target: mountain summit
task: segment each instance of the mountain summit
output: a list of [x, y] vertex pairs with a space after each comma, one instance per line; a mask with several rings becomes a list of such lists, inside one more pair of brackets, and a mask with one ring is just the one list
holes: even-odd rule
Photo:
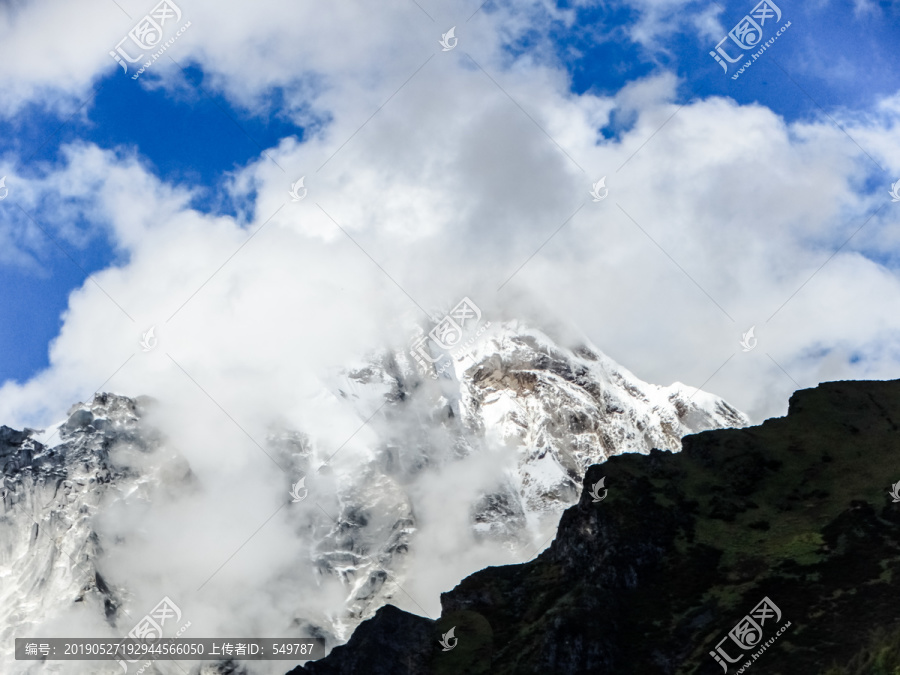
[[397, 472], [410, 475], [442, 459], [428, 439], [434, 425], [423, 421], [425, 415], [452, 436], [453, 454], [460, 456], [506, 448], [514, 457], [505, 481], [484, 498], [483, 508], [475, 510], [476, 529], [511, 538], [523, 533], [526, 521], [537, 523], [547, 513], [555, 526], [561, 510], [577, 501], [586, 467], [623, 452], [649, 453], [653, 448], [679, 452], [683, 436], [709, 429], [742, 427], [750, 423], [746, 416], [719, 397], [679, 383], [668, 386], [649, 385], [591, 345], [562, 346], [541, 331], [512, 320], [491, 328], [468, 352], [418, 367], [412, 353], [385, 352], [360, 368], [348, 372], [332, 389], [357, 405], [362, 419], [386, 400], [390, 402], [384, 434], [390, 438], [388, 457], [403, 465]]

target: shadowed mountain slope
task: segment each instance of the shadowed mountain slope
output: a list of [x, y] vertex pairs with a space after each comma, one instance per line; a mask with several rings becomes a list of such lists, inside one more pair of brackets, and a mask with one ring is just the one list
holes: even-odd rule
[[[683, 453], [620, 454], [588, 469], [579, 503], [564, 512], [553, 544], [532, 562], [478, 571], [442, 597], [442, 615], [436, 622], [387, 606], [358, 627], [351, 640], [323, 660], [293, 669], [290, 675], [441, 673], [645, 674], [734, 673], [869, 675], [900, 673], [900, 582], [900, 507], [887, 492], [900, 477], [900, 381], [829, 382], [792, 395], [788, 415], [753, 427], [705, 432], [683, 438]], [[445, 652], [438, 640], [454, 626], [455, 648]], [[595, 502], [590, 489], [605, 476], [606, 498]]]

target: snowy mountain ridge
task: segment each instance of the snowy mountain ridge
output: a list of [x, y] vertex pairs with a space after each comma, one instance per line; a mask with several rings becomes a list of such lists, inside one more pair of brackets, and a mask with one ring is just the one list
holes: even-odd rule
[[[402, 591], [410, 555], [423, 547], [422, 484], [428, 475], [448, 475], [457, 467], [476, 472], [480, 462], [489, 460], [499, 478], [472, 492], [467, 518], [472, 541], [505, 550], [509, 560], [530, 558], [547, 543], [563, 510], [577, 501], [585, 468], [622, 452], [648, 453], [652, 448], [679, 450], [682, 436], [708, 429], [747, 426], [747, 418], [720, 398], [678, 383], [665, 387], [645, 383], [591, 346], [562, 347], [541, 331], [514, 321], [485, 326], [465, 350], [424, 362], [435, 370], [430, 373], [410, 351], [384, 351], [367, 359], [366, 365], [339, 373], [329, 385], [334, 393], [352, 404], [377, 435], [363, 465], [332, 460], [333, 449], [311, 447], [300, 430], [286, 429], [266, 440], [274, 455], [298, 457], [314, 491], [317, 475], [340, 474], [339, 489], [328, 497], [307, 534], [313, 541], [311, 559], [297, 564], [323, 578], [339, 578], [346, 588], [345, 600], [330, 618], [298, 615], [284, 618], [285, 630], [324, 637], [330, 646], [346, 641], [355, 626]], [[12, 638], [64, 616], [73, 602], [90, 604], [97, 621], [124, 634], [134, 621], [124, 615], [130, 594], [125, 580], [104, 578], [98, 571], [104, 544], [92, 527], [92, 518], [118, 500], [151, 499], [160, 491], [190, 490], [195, 478], [186, 462], [142, 418], [143, 400], [98, 393], [91, 402], [74, 406], [56, 434], [0, 428], [0, 464], [3, 468], [0, 561], [0, 661], [8, 659]], [[119, 457], [138, 452], [155, 459], [124, 466], [109, 460], [112, 447]], [[30, 670], [21, 662], [3, 672], [76, 672], [71, 670]], [[454, 569], [454, 583], [472, 571]]]

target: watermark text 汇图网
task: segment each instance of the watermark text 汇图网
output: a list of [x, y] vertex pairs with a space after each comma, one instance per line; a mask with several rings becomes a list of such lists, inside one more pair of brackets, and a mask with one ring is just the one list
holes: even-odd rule
[[[726, 75], [733, 69], [732, 79], [736, 80], [762, 56], [791, 25], [791, 21], [784, 21], [781, 9], [772, 0], [762, 0], [728, 32], [709, 53], [722, 68]], [[765, 40], [767, 34], [772, 36]]]

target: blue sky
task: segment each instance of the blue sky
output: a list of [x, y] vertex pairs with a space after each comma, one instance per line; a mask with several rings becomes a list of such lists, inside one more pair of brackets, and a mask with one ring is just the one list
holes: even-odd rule
[[[193, 67], [186, 74], [192, 86], [188, 86], [186, 78], [175, 96], [163, 89], [149, 89], [138, 85], [116, 69], [96, 83], [95, 94], [86, 107], [86, 119], [54, 116], [35, 106], [4, 121], [12, 131], [0, 140], [0, 154], [9, 153], [30, 161], [20, 164], [20, 176], [41, 175], [61, 164], [60, 147], [75, 142], [88, 142], [110, 150], [136, 151], [147, 168], [166, 182], [198, 190], [192, 205], [201, 211], [239, 216], [239, 205], [223, 200], [221, 186], [229, 174], [287, 135], [302, 139], [303, 130], [279, 116], [278, 91], [272, 93], [273, 107], [264, 118], [233, 107], [228, 100], [203, 88], [203, 73]], [[37, 265], [27, 270], [18, 265], [0, 265], [0, 285], [4, 290], [0, 313], [0, 380], [14, 379], [22, 382], [48, 365], [48, 345], [61, 328], [61, 315], [67, 306], [69, 292], [83, 285], [87, 275], [110, 265], [127, 262], [116, 251], [100, 223], [80, 223], [80, 228], [88, 237], [78, 242], [60, 239], [58, 247], [45, 238], [38, 250], [31, 251]], [[6, 227], [31, 227], [19, 213], [6, 221]], [[41, 222], [40, 210], [31, 215]], [[14, 181], [6, 181], [14, 190]]]
[[[662, 72], [677, 74], [679, 103], [712, 96], [729, 96], [742, 105], [762, 104], [789, 121], [822, 119], [823, 114], [868, 114], [877, 99], [900, 91], [900, 71], [894, 59], [900, 39], [900, 10], [895, 3], [881, 2], [870, 12], [856, 10], [852, 2], [782, 2], [778, 4], [792, 26], [758, 62], [735, 82], [708, 55], [714, 44], [691, 21], [711, 8], [710, 3], [688, 3], [641, 44], [628, 37], [632, 28], [648, 15], [641, 3], [608, 3], [576, 10], [577, 19], [571, 27], [557, 23], [536, 26], [506, 47], [510, 55], [523, 60], [536, 45], [552, 45], [552, 56], [545, 51], [538, 58], [562, 65], [571, 77], [572, 94], [612, 95], [636, 80]], [[60, 167], [60, 148], [77, 141], [137, 154], [147, 169], [166, 182], [196, 191], [192, 205], [199, 211], [247, 218], [252, 203], [233, 204], [222, 187], [231, 175], [287, 136], [304, 140], [304, 129], [292, 122], [282, 89], [274, 85], [253, 112], [232, 104], [195, 64], [187, 75], [212, 95], [204, 94], [181, 79], [167, 88], [151, 87], [155, 73], [136, 83], [111, 63], [93, 83], [93, 91], [81, 115], [57, 115], [37, 101], [3, 120], [7, 132], [0, 137], [0, 155], [12, 159], [20, 177], [41, 177]], [[107, 235], [106, 223], [72, 221], [79, 233], [62, 232], [43, 204], [30, 214], [45, 226], [66, 252], [32, 232], [29, 263], [0, 265], [3, 300], [0, 306], [0, 380], [24, 381], [48, 365], [47, 346], [58, 333], [69, 293], [84, 284], [86, 274], [128, 262]], [[617, 110], [601, 135], [614, 140], [633, 125], [637, 113]], [[718, 19], [726, 28], [739, 21], [753, 2], [722, 2]], [[0, 228], [33, 228], [20, 213], [5, 208]], [[872, 191], [881, 190], [883, 181], [872, 179]], [[12, 176], [7, 186], [16, 188]]]

